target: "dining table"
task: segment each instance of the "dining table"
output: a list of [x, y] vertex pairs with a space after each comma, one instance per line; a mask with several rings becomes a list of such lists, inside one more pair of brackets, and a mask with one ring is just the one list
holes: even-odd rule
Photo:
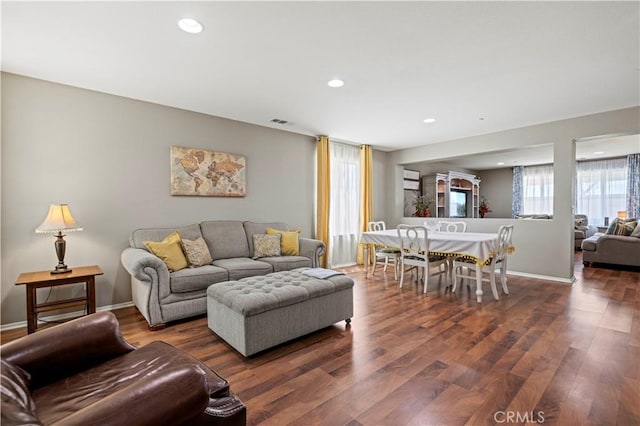
[[[454, 258], [462, 258], [474, 261], [478, 265], [486, 265], [490, 263], [498, 243], [498, 233], [456, 232], [427, 231], [427, 237], [430, 255], [439, 255]], [[401, 244], [400, 238], [406, 238], [406, 231], [402, 229], [400, 235], [397, 229], [388, 229], [379, 231], [368, 231], [361, 234], [360, 243], [364, 244], [365, 256], [365, 279], [369, 275], [369, 245], [376, 245], [399, 248]], [[482, 285], [482, 268], [476, 268], [476, 302], [481, 303], [483, 294]], [[509, 251], [514, 251], [512, 246]], [[405, 245], [409, 243], [407, 238]]]

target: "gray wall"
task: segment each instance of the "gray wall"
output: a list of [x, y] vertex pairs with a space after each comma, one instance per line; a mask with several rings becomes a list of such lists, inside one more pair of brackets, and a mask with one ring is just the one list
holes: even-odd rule
[[[175, 227], [205, 220], [228, 219], [287, 222], [291, 227], [300, 227], [304, 236], [314, 236], [315, 138], [57, 84], [10, 74], [3, 73], [2, 77], [1, 284], [1, 324], [25, 320], [25, 290], [13, 284], [20, 272], [51, 269], [57, 262], [53, 246], [54, 236], [34, 233], [34, 229], [42, 222], [51, 203], [68, 203], [74, 216], [85, 230], [67, 235], [66, 263], [70, 266], [96, 264], [101, 266], [105, 274], [97, 279], [97, 306], [113, 305], [131, 301], [129, 276], [120, 264], [120, 253], [128, 244], [129, 232], [140, 227]], [[246, 155], [247, 164], [247, 196], [243, 198], [199, 197], [177, 197], [169, 195], [169, 149], [171, 145], [202, 148]], [[374, 156], [374, 206], [378, 217], [385, 213], [384, 192], [386, 153], [375, 151]], [[82, 292], [79, 288], [54, 290], [52, 300]], [[47, 289], [41, 291], [40, 299], [46, 297]]]
[[514, 223], [514, 242], [516, 250], [509, 260], [509, 270], [526, 275], [544, 276], [564, 281], [571, 281], [573, 277], [574, 238], [573, 233], [573, 178], [575, 170], [575, 140], [595, 136], [619, 134], [635, 134], [640, 132], [640, 107], [623, 109], [500, 132], [392, 152], [388, 154], [387, 169], [387, 191], [395, 198], [389, 200], [387, 215], [387, 225], [394, 226], [402, 222], [404, 195], [402, 189], [402, 170], [405, 165], [423, 161], [436, 161], [461, 156], [552, 143], [554, 148], [554, 220], [471, 219], [466, 219], [469, 224], [468, 230], [480, 232], [495, 232], [501, 224]]
[[484, 218], [511, 218], [512, 205], [513, 179], [513, 173], [512, 168], [500, 168], [502, 169], [483, 170], [476, 173], [477, 177], [481, 180], [480, 187], [480, 197], [487, 200], [491, 210]]

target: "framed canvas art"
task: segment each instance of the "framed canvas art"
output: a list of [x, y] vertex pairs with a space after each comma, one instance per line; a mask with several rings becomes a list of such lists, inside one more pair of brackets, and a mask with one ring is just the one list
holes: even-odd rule
[[170, 146], [171, 195], [202, 196], [244, 197], [246, 193], [246, 158], [242, 155], [211, 151], [201, 149]]

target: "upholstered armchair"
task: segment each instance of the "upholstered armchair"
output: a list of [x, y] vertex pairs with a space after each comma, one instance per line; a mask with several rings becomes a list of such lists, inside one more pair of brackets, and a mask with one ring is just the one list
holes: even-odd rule
[[134, 424], [138, 425], [183, 424], [244, 425], [246, 421], [246, 407], [234, 396], [229, 394], [229, 383], [190, 355], [164, 342], [153, 342], [138, 349], [126, 342], [120, 333], [117, 320], [111, 312], [100, 312], [42, 330], [1, 346], [2, 370], [0, 391], [2, 395], [1, 418], [2, 425], [28, 424], [33, 425], [51, 424], [80, 425], [96, 424], [105, 425]]
[[588, 224], [588, 216], [583, 214], [576, 214], [574, 217], [574, 226], [575, 250], [581, 250], [581, 245], [583, 240], [590, 237], [596, 233], [596, 227]]

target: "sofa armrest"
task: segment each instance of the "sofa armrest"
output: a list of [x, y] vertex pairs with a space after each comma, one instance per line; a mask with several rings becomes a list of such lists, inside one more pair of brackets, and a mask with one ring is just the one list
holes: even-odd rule
[[102, 424], [106, 425], [127, 424], [135, 423], [141, 425], [178, 424], [184, 423], [204, 412], [209, 402], [209, 393], [205, 375], [201, 368], [195, 365], [186, 365], [170, 370], [163, 370], [161, 374], [153, 374], [146, 377], [126, 388], [116, 392], [62, 419], [54, 424], [75, 425]]
[[31, 375], [30, 387], [34, 389], [84, 370], [136, 349], [121, 336], [117, 319], [111, 312], [103, 311], [76, 319], [53, 327], [44, 329], [1, 346], [0, 351], [2, 358], [11, 363], [19, 366]]
[[319, 240], [299, 237], [299, 245], [300, 255], [310, 258], [312, 262], [312, 267], [320, 267], [320, 258], [325, 252], [325, 246], [324, 242]]
[[135, 305], [148, 322], [151, 328], [164, 323], [165, 321], [162, 315], [161, 302], [171, 295], [170, 280], [170, 273], [165, 263], [158, 257], [143, 249], [129, 247], [124, 250], [121, 255], [121, 262], [127, 272], [131, 275], [132, 287], [132, 297]]
[[129, 247], [124, 250], [121, 255], [121, 261], [124, 267], [131, 276], [141, 281], [151, 283], [157, 278], [165, 278], [168, 282], [169, 276], [169, 271], [165, 263], [158, 257], [145, 250], [136, 248]]

